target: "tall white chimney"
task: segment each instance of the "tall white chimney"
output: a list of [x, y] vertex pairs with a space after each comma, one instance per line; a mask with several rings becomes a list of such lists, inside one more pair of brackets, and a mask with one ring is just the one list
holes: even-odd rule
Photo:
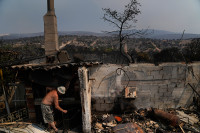
[[57, 23], [57, 19], [55, 13], [54, 4], [54, 0], [47, 0], [47, 12], [44, 16], [44, 30], [45, 46], [45, 54], [48, 58], [49, 57], [56, 55], [57, 52], [59, 48], [58, 45], [58, 40]]

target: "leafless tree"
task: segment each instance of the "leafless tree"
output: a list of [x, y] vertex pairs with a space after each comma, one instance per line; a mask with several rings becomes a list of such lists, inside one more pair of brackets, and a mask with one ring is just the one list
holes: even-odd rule
[[126, 4], [124, 9], [122, 12], [116, 11], [118, 10], [113, 10], [109, 8], [103, 8], [104, 14], [103, 19], [108, 22], [112, 24], [117, 30], [115, 31], [107, 32], [110, 33], [117, 33], [117, 34], [119, 38], [120, 51], [123, 56], [127, 58], [130, 63], [134, 62], [133, 61], [133, 60], [129, 53], [128, 53], [126, 40], [131, 36], [139, 36], [145, 33], [143, 30], [130, 30], [135, 27], [135, 25], [137, 22], [136, 16], [140, 14], [141, 13], [138, 7], [141, 6], [139, 2], [136, 1], [138, 0], [130, 0], [130, 1], [127, 5]]

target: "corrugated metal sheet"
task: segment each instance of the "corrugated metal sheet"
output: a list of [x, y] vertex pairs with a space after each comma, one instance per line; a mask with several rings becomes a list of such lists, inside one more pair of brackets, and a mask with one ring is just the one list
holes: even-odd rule
[[26, 64], [11, 66], [11, 68], [16, 69], [25, 69], [23, 70], [29, 69], [33, 70], [38, 69], [46, 69], [44, 70], [54, 69], [72, 66], [85, 66], [90, 67], [90, 66], [102, 64], [103, 63], [97, 62], [81, 62], [79, 63], [66, 63], [50, 64], [44, 64], [46, 63], [42, 64]]

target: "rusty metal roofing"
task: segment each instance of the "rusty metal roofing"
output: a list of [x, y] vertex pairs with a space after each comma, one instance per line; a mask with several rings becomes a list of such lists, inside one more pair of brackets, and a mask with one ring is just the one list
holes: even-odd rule
[[103, 63], [97, 62], [82, 62], [78, 63], [60, 63], [48, 64], [44, 63], [42, 64], [27, 64], [17, 65], [11, 66], [11, 68], [16, 69], [25, 69], [23, 70], [30, 69], [34, 70], [37, 69], [46, 69], [44, 70], [54, 69], [66, 67], [72, 66], [76, 66], [80, 67], [83, 66], [90, 67], [90, 66], [102, 64]]

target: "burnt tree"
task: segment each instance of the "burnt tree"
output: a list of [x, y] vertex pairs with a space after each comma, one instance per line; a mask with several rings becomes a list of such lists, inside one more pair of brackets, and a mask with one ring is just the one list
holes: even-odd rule
[[112, 24], [118, 30], [114, 31], [108, 33], [117, 33], [117, 34], [119, 38], [120, 51], [123, 56], [127, 58], [130, 63], [134, 62], [133, 61], [133, 60], [129, 53], [128, 53], [126, 41], [130, 36], [134, 36], [143, 34], [142, 31], [130, 30], [136, 26], [132, 25], [135, 24], [137, 21], [136, 16], [141, 13], [139, 9], [138, 10], [138, 6], [140, 6], [140, 3], [135, 0], [130, 0], [130, 2], [126, 5], [125, 6], [124, 10], [121, 12], [116, 11], [118, 10], [113, 10], [109, 8], [103, 8], [104, 14], [103, 19], [108, 22]]

